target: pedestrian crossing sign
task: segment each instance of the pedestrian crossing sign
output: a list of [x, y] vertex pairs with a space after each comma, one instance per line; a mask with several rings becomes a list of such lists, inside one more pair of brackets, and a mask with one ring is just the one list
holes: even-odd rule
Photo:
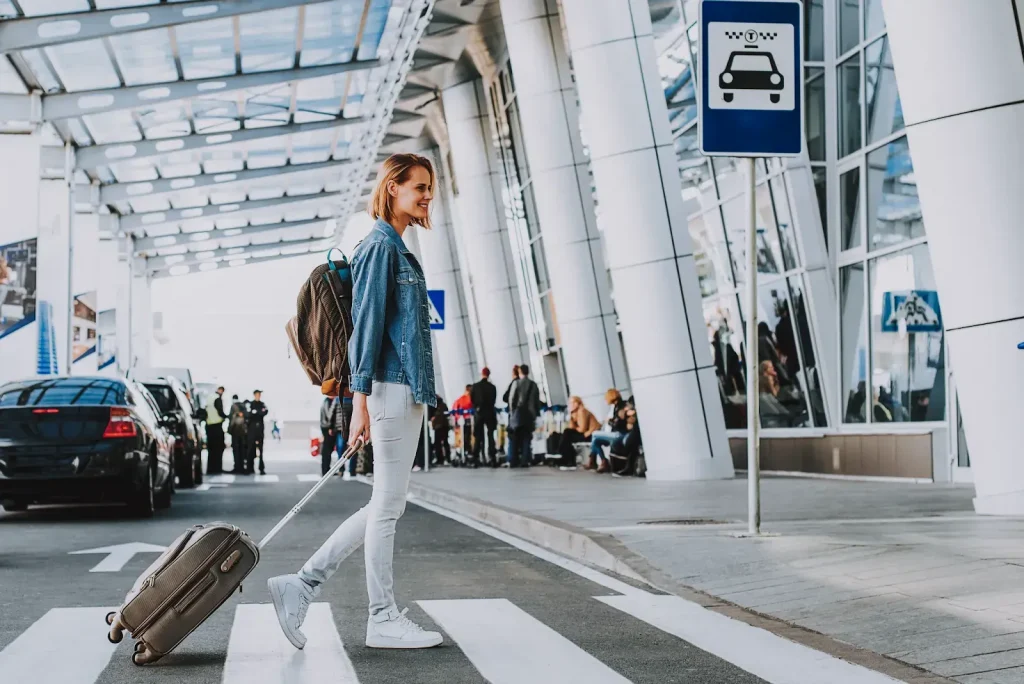
[[428, 290], [429, 311], [430, 319], [430, 330], [444, 330], [445, 296], [444, 290]]

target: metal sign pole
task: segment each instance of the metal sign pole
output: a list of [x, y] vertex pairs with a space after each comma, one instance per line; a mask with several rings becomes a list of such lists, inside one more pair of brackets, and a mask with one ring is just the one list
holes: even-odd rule
[[756, 214], [756, 159], [751, 157], [745, 159], [748, 184], [747, 191], [748, 266], [747, 275], [747, 329], [746, 333], [747, 349], [747, 418], [748, 428], [747, 447], [748, 469], [748, 534], [759, 535], [761, 522], [760, 499], [759, 434], [760, 423], [759, 416], [758, 309], [757, 286], [757, 237]]
[[423, 417], [423, 435], [424, 457], [424, 472], [429, 472], [431, 456], [430, 449], [430, 437], [428, 415], [428, 407], [424, 406]]

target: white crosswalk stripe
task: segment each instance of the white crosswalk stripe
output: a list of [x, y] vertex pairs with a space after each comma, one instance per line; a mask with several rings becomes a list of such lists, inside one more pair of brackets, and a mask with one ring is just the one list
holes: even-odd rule
[[[525, 682], [586, 682], [590, 684], [628, 684], [628, 680], [576, 645], [506, 599], [474, 599], [421, 601], [417, 602], [456, 642], [483, 677], [493, 684], [521, 684]], [[517, 646], [510, 648], [508, 639], [496, 639], [494, 635], [508, 635]]]
[[221, 684], [251, 684], [255, 682], [285, 682], [299, 684], [357, 684], [359, 680], [338, 633], [330, 607], [327, 603], [312, 603], [309, 608], [303, 628], [308, 640], [303, 651], [297, 651], [287, 640], [281, 630], [272, 604], [245, 604], [237, 605]]
[[255, 475], [252, 480], [257, 483], [275, 483], [280, 481], [280, 477], [275, 474], [268, 474], [264, 475]]
[[56, 608], [49, 611], [0, 652], [0, 676], [4, 682], [32, 682], [36, 684], [93, 684], [106, 667], [116, 647], [107, 641], [104, 617], [112, 608], [86, 607], [82, 608]]

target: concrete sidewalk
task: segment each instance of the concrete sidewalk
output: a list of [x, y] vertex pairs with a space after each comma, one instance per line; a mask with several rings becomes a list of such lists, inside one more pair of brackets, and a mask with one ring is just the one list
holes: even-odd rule
[[764, 530], [779, 535], [756, 539], [735, 538], [746, 526], [746, 479], [691, 483], [663, 483], [536, 468], [526, 471], [437, 469], [414, 478], [414, 496], [484, 521], [551, 548], [623, 574], [642, 577], [679, 594], [691, 588], [736, 605], [968, 684], [1024, 684], [1024, 519], [979, 517], [972, 512], [973, 487], [766, 477], [762, 487]]

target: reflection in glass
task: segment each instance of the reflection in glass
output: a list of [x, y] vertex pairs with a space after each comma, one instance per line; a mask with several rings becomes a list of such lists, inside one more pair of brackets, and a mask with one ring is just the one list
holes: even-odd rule
[[844, 54], [858, 45], [860, 41], [860, 31], [859, 0], [836, 0], [839, 29], [839, 55]]
[[861, 246], [859, 188], [860, 190], [860, 168], [854, 168], [840, 176], [840, 200], [842, 249], [845, 250]]
[[839, 138], [839, 156], [844, 157], [858, 150], [861, 146], [861, 82], [860, 59], [859, 54], [855, 54], [838, 66], [838, 88]]
[[779, 273], [785, 270], [772, 202], [772, 197], [767, 183], [762, 183], [756, 187], [756, 211], [755, 216], [758, 239], [758, 273]]
[[822, 229], [824, 234], [826, 249], [829, 249], [829, 231], [827, 193], [827, 172], [825, 167], [821, 166], [817, 167], [813, 167], [812, 174], [819, 211]]
[[766, 283], [758, 287], [758, 366], [760, 370], [759, 386], [761, 425], [766, 428], [783, 428], [802, 427], [810, 425], [798, 352], [785, 280], [779, 280], [772, 283]]
[[867, 367], [866, 333], [867, 317], [865, 297], [865, 276], [863, 263], [857, 263], [840, 270], [840, 293], [842, 384], [842, 389], [844, 400], [844, 423], [866, 423], [865, 402]]
[[927, 245], [921, 245], [871, 261], [871, 309], [873, 422], [897, 422], [943, 420], [945, 415], [945, 355], [941, 312]]
[[544, 292], [550, 289], [550, 285], [542, 236], [538, 237], [531, 247], [533, 262], [537, 277], [537, 287], [539, 292]]
[[[689, 221], [688, 226], [694, 250], [694, 256], [702, 297], [712, 296], [719, 291], [719, 271], [728, 269], [728, 258], [721, 226], [718, 209], [716, 208], [706, 214], [695, 214]], [[722, 284], [728, 286], [730, 280], [727, 274], [723, 274]]]
[[867, 121], [868, 143], [876, 142], [903, 128], [904, 123], [888, 37], [884, 37], [868, 46], [865, 52]]
[[781, 250], [785, 270], [791, 270], [799, 267], [795, 230], [784, 178], [780, 176], [770, 180], [771, 195], [775, 210]]
[[825, 88], [824, 69], [815, 67], [806, 69], [806, 104], [805, 108], [807, 149], [811, 161], [824, 161], [826, 157]]
[[804, 7], [805, 61], [824, 61], [824, 0], [803, 0]]
[[737, 301], [733, 295], [719, 299], [704, 299], [703, 309], [709, 342], [714, 360], [726, 425], [727, 429], [744, 429], [746, 425], [746, 388], [743, 357], [742, 326], [738, 313]]
[[864, 13], [864, 38], [869, 39], [884, 31], [886, 27], [882, 4], [882, 0], [865, 0]]
[[874, 250], [898, 244], [906, 240], [924, 237], [925, 230], [907, 137], [903, 137], [869, 154], [867, 159], [868, 169], [867, 199], [868, 203], [868, 239], [869, 249]]
[[[723, 203], [722, 208], [732, 268], [737, 284], [745, 283], [747, 278], [747, 198], [743, 194]], [[759, 273], [780, 273], [781, 257], [771, 204], [771, 200], [764, 183], [758, 187], [757, 211], [755, 215], [758, 234], [758, 244], [757, 265]]]
[[809, 402], [814, 427], [827, 427], [827, 418], [812, 335], [810, 328], [810, 317], [807, 303], [804, 297], [802, 283], [800, 277], [790, 277], [788, 281], [792, 308], [783, 313], [783, 319], [790, 319], [798, 339], [791, 342], [783, 340], [780, 331], [776, 332], [780, 350], [785, 354], [791, 363], [796, 362], [801, 366], [789, 369], [794, 374], [802, 368], [803, 372], [799, 377]]

